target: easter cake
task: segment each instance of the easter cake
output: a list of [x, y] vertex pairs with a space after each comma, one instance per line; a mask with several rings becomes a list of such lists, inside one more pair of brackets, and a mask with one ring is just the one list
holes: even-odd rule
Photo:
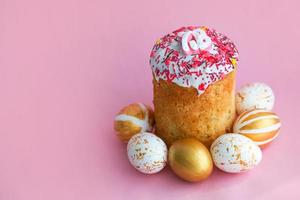
[[208, 147], [218, 136], [231, 131], [232, 126], [236, 116], [235, 103], [235, 76], [238, 58], [238, 52], [234, 44], [228, 37], [209, 28], [202, 26], [195, 26], [191, 27], [183, 27], [163, 37], [156, 42], [151, 52], [150, 59], [150, 64], [153, 76], [153, 84], [155, 116], [155, 133], [165, 141], [170, 146], [175, 140], [192, 137], [197, 139]]

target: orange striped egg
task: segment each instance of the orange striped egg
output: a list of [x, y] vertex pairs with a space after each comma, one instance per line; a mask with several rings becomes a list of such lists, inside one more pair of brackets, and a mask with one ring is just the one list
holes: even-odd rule
[[281, 125], [279, 117], [274, 113], [269, 111], [264, 110], [254, 109], [255, 110], [246, 111], [241, 114], [236, 120], [234, 124], [233, 129], [235, 133], [239, 133], [252, 139], [256, 144], [260, 146], [264, 146], [272, 141], [278, 136]]
[[154, 123], [154, 116], [152, 108], [150, 106], [140, 103], [135, 103], [129, 105], [125, 107], [119, 112], [115, 118], [114, 123], [114, 129], [117, 131], [117, 135], [121, 141], [127, 142], [134, 135], [138, 133], [142, 133], [148, 131], [152, 131], [152, 130]]

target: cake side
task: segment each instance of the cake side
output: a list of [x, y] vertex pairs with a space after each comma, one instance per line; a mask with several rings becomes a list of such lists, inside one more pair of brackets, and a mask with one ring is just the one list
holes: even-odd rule
[[221, 80], [218, 81], [208, 87], [204, 93], [199, 96], [198, 97], [196, 88], [189, 88], [178, 86], [177, 84], [163, 80], [159, 80], [153, 79], [154, 93], [154, 100], [156, 128], [155, 131], [157, 135], [164, 139], [164, 140], [169, 146], [173, 142], [178, 139], [192, 137], [196, 138], [208, 147], [210, 146], [214, 139], [227, 132], [230, 132], [236, 115], [235, 110], [235, 70]]

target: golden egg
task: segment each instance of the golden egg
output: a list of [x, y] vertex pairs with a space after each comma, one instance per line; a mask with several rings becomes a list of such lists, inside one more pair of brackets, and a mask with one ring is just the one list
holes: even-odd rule
[[181, 178], [187, 181], [194, 182], [200, 181], [206, 179], [212, 173], [213, 167], [213, 162], [209, 151], [206, 146], [201, 143], [196, 139], [188, 138], [189, 139], [184, 139], [176, 141], [172, 144], [169, 150], [168, 161], [169, 159], [169, 164], [174, 173]]
[[278, 136], [281, 125], [279, 117], [274, 113], [269, 111], [257, 109], [252, 110], [248, 111], [242, 113], [236, 120], [234, 124], [233, 129], [235, 133], [239, 133], [250, 138], [251, 139], [258, 145], [262, 147], [263, 147], [272, 141]]
[[117, 135], [119, 139], [125, 142], [129, 142], [127, 141], [134, 135], [138, 133], [149, 132], [151, 132], [153, 128], [154, 122], [154, 118], [153, 111], [150, 106], [140, 103], [135, 103], [129, 105], [125, 107], [119, 112], [115, 118], [114, 123], [114, 128], [116, 132], [117, 130]]

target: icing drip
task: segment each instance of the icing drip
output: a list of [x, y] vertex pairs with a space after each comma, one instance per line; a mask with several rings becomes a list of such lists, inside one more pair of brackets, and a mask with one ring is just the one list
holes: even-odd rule
[[198, 95], [203, 94], [209, 85], [224, 78], [228, 74], [234, 70], [238, 59], [238, 52], [234, 44], [225, 36], [211, 29], [202, 26], [200, 27], [184, 27], [177, 30], [172, 33], [165, 36], [157, 41], [151, 52], [150, 59], [150, 63], [154, 76], [157, 81], [161, 79], [171, 82], [183, 87], [192, 87], [198, 90]]

